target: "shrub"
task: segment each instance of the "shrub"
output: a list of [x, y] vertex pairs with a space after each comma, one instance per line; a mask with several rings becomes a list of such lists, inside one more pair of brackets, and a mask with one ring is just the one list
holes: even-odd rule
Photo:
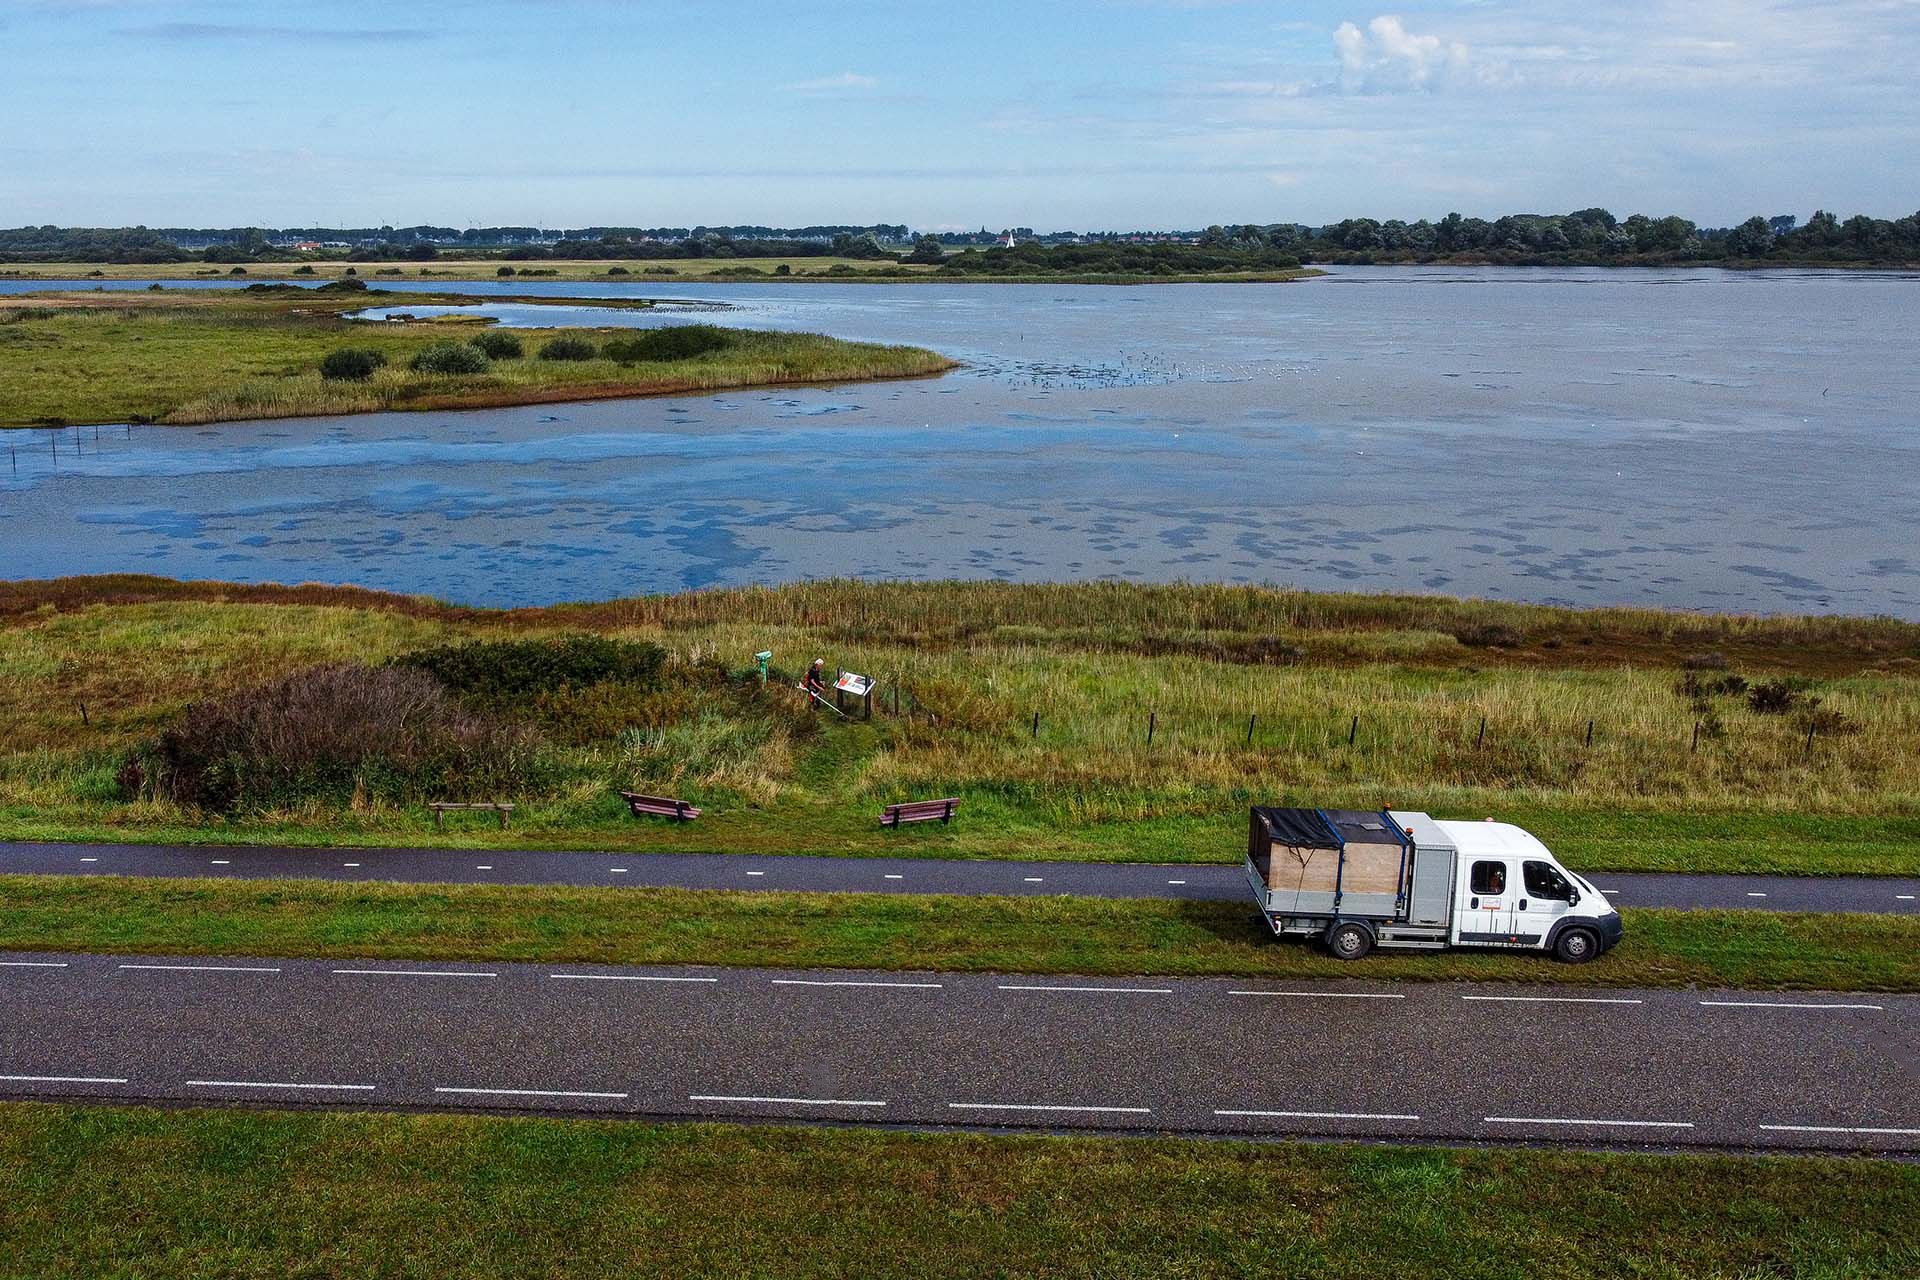
[[674, 326], [642, 332], [609, 342], [605, 350], [605, 356], [622, 364], [630, 364], [646, 361], [668, 361], [691, 358], [730, 347], [735, 336], [727, 330], [716, 326], [695, 324]]
[[[398, 276], [404, 274], [399, 268], [383, 268], [376, 270], [376, 275], [381, 276]], [[351, 268], [348, 274], [352, 274]]]
[[249, 274], [244, 267], [237, 266], [230, 269], [228, 274], [234, 276], [244, 276]]
[[1749, 706], [1756, 714], [1783, 714], [1809, 702], [1802, 690], [1805, 684], [1788, 678], [1780, 678], [1751, 686], [1747, 693]]
[[651, 276], [675, 276], [679, 274], [678, 269], [664, 266], [654, 266], [643, 269], [643, 274]]
[[608, 269], [606, 273], [609, 276], [627, 276], [631, 272], [625, 267], [615, 266]]
[[491, 363], [485, 352], [471, 343], [448, 341], [440, 341], [425, 347], [412, 358], [409, 366], [417, 371], [438, 374], [471, 374], [484, 373]]
[[469, 643], [419, 650], [394, 659], [394, 663], [427, 672], [459, 696], [480, 707], [511, 709], [540, 694], [607, 683], [622, 683], [646, 689], [659, 688], [666, 651], [654, 644], [581, 634], [549, 638]]
[[569, 335], [555, 338], [543, 345], [538, 354], [540, 360], [555, 361], [586, 361], [596, 359], [599, 355], [599, 348], [591, 341], [582, 337]]
[[501, 266], [496, 271], [496, 277], [513, 277], [516, 273], [515, 268], [508, 266]]
[[317, 287], [312, 292], [319, 293], [362, 293], [367, 291], [368, 287], [364, 280], [356, 278], [342, 278]]
[[296, 276], [313, 276], [317, 273], [311, 265], [302, 265], [294, 270], [292, 274]]
[[321, 360], [320, 371], [323, 379], [339, 381], [366, 381], [380, 368], [387, 364], [387, 357], [378, 350], [363, 348], [342, 348], [329, 353]]
[[472, 339], [472, 345], [476, 347], [491, 359], [500, 360], [521, 358], [525, 352], [521, 341], [516, 335], [500, 332], [482, 332]]
[[357, 801], [498, 796], [530, 781], [535, 761], [532, 739], [473, 716], [424, 671], [332, 664], [297, 672], [279, 681], [190, 706], [158, 740], [126, 757], [116, 775], [124, 795], [147, 795], [220, 813], [268, 809], [312, 800]]
[[1470, 647], [1491, 647], [1510, 648], [1517, 647], [1523, 643], [1524, 637], [1516, 630], [1503, 624], [1489, 623], [1474, 623], [1457, 628], [1453, 633], [1455, 638], [1460, 644]]
[[774, 268], [773, 275], [780, 277], [786, 277], [791, 276], [792, 272], [790, 264], [782, 263]]

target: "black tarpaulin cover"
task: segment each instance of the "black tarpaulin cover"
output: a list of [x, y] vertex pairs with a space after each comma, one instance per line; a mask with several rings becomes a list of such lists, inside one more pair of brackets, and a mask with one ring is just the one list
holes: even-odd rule
[[1253, 812], [1266, 826], [1274, 843], [1298, 847], [1337, 849], [1344, 843], [1319, 811], [1314, 809], [1255, 806]]

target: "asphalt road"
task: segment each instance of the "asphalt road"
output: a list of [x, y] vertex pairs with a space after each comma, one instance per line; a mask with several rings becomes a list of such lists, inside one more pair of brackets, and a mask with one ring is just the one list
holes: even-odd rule
[[[245, 847], [0, 843], [0, 872], [482, 883], [666, 886], [695, 888], [1027, 895], [1064, 894], [1118, 898], [1239, 899], [1250, 896], [1241, 865], [1198, 865], [706, 854], [388, 849], [298, 849]], [[1717, 876], [1600, 873], [1589, 877], [1617, 905], [1691, 908], [1754, 907], [1784, 911], [1920, 913], [1920, 878]]]
[[441, 1109], [1206, 1135], [1312, 1135], [1399, 1141], [1558, 1142], [1594, 1146], [1920, 1152], [1920, 997], [1419, 984], [1291, 983], [1242, 979], [1095, 979], [969, 974], [192, 958], [0, 953], [0, 1095], [18, 1098]]

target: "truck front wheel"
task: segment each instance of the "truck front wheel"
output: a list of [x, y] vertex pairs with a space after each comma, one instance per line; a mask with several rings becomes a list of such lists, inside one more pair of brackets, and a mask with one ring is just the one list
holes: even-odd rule
[[1571, 964], [1585, 963], [1595, 958], [1600, 950], [1597, 936], [1588, 929], [1576, 927], [1564, 930], [1555, 942], [1554, 953], [1558, 960]]
[[1373, 946], [1373, 938], [1369, 930], [1359, 924], [1350, 922], [1335, 925], [1327, 935], [1327, 946], [1334, 957], [1349, 961], [1357, 960], [1368, 954]]

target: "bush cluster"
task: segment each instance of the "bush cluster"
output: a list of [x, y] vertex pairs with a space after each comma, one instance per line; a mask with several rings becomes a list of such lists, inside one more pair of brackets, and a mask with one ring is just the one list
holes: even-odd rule
[[1463, 646], [1489, 648], [1514, 648], [1524, 644], [1524, 636], [1513, 628], [1499, 623], [1471, 623], [1456, 629], [1453, 634], [1456, 640]]
[[415, 371], [438, 374], [474, 374], [486, 372], [490, 364], [489, 356], [475, 344], [463, 342], [442, 341], [433, 343], [416, 353], [409, 364]]
[[473, 345], [491, 359], [498, 360], [522, 358], [524, 351], [523, 344], [517, 336], [508, 333], [488, 331], [478, 334], [471, 340]]
[[549, 638], [464, 643], [416, 651], [394, 659], [394, 664], [425, 672], [474, 706], [511, 711], [535, 696], [567, 688], [580, 689], [613, 682], [650, 690], [659, 688], [666, 655], [660, 646], [645, 642], [620, 640], [587, 633]]
[[279, 681], [190, 706], [157, 740], [125, 758], [116, 777], [125, 796], [164, 799], [218, 813], [271, 810], [317, 799], [338, 802], [497, 798], [530, 783], [536, 760], [531, 737], [470, 713], [424, 671], [333, 663], [296, 672]]
[[688, 359], [733, 346], [734, 335], [726, 329], [710, 325], [694, 324], [674, 326], [641, 332], [608, 342], [604, 354], [620, 364], [631, 364], [646, 361], [668, 361]]
[[541, 360], [554, 361], [587, 361], [599, 358], [599, 348], [589, 339], [572, 335], [566, 335], [549, 340], [540, 349], [538, 355]]
[[320, 371], [323, 379], [337, 381], [366, 381], [380, 368], [387, 364], [387, 358], [382, 352], [369, 348], [342, 348], [329, 353], [321, 360]]

